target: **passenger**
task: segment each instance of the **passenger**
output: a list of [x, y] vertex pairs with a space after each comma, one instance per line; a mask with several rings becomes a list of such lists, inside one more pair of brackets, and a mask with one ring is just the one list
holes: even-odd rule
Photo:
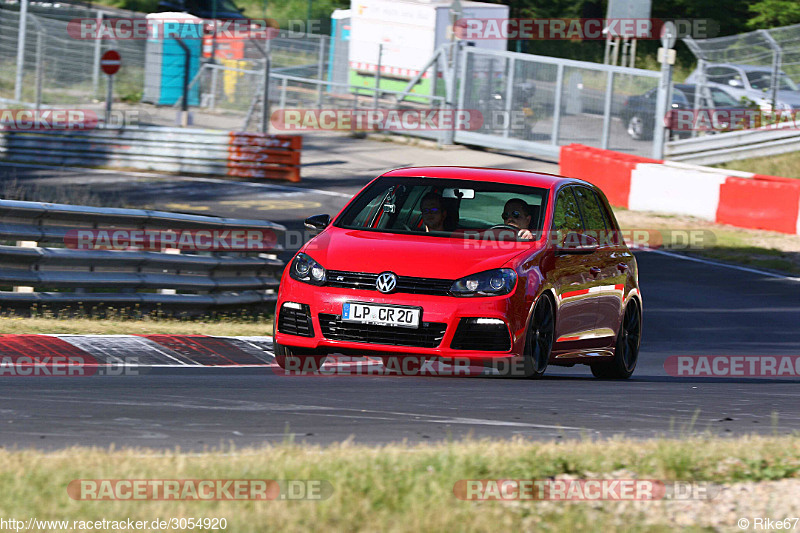
[[445, 220], [447, 216], [447, 212], [443, 207], [442, 197], [438, 194], [433, 192], [429, 192], [421, 199], [421, 207], [422, 219], [427, 231], [447, 231], [445, 227]]
[[531, 216], [531, 208], [524, 200], [517, 198], [513, 198], [506, 202], [502, 216], [504, 224], [518, 228], [517, 238], [525, 240], [530, 240], [535, 238], [530, 230]]

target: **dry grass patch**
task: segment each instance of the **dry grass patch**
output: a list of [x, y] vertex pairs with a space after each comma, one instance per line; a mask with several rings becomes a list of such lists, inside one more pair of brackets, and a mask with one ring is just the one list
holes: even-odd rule
[[[75, 448], [54, 452], [0, 450], [0, 512], [4, 517], [83, 520], [108, 519], [226, 518], [229, 531], [242, 532], [273, 530], [368, 531], [486, 531], [510, 528], [524, 530], [651, 531], [676, 525], [674, 515], [653, 513], [667, 502], [648, 502], [643, 506], [597, 505], [603, 502], [465, 502], [454, 497], [453, 486], [460, 479], [540, 479], [566, 475], [581, 478], [613, 477], [676, 480], [701, 480], [722, 483], [791, 479], [800, 477], [800, 436], [752, 437], [732, 439], [694, 437], [685, 439], [639, 441], [627, 439], [549, 443], [526, 441], [471, 440], [427, 445], [369, 447], [345, 443], [326, 447], [294, 445], [290, 442], [263, 448], [194, 454], [137, 450], [107, 450]], [[65, 487], [74, 479], [226, 479], [327, 480], [334, 489], [331, 498], [321, 501], [75, 501], [68, 497]]]

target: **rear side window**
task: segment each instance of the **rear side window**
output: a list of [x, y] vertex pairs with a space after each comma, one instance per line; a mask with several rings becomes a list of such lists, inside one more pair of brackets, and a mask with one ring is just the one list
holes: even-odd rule
[[608, 230], [599, 204], [595, 194], [590, 190], [584, 187], [576, 187], [574, 190], [582, 215], [586, 230], [598, 232]]
[[578, 205], [571, 188], [565, 188], [560, 191], [557, 197], [552, 230], [562, 232], [562, 236], [568, 232], [581, 232], [584, 228]]

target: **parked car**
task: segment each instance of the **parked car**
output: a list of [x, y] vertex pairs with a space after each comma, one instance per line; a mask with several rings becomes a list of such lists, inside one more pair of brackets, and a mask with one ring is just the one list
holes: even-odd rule
[[[620, 115], [627, 132], [630, 137], [635, 140], [652, 140], [655, 124], [655, 114], [657, 94], [657, 89], [652, 89], [644, 94], [630, 97], [624, 102]], [[696, 85], [688, 84], [675, 84], [673, 88], [671, 105], [668, 113], [670, 117], [674, 115], [669, 111], [694, 109], [694, 105]], [[714, 109], [728, 111], [743, 111], [749, 109], [738, 102], [726, 92], [716, 87], [709, 87]], [[690, 136], [691, 132], [673, 123], [668, 127], [670, 136], [681, 138]], [[701, 103], [702, 108], [708, 107], [708, 103]]]
[[[328, 354], [372, 354], [386, 358], [438, 358], [449, 361], [466, 359], [504, 369], [514, 375], [541, 377], [548, 365], [589, 364], [595, 377], [628, 378], [635, 369], [639, 351], [642, 305], [636, 260], [620, 236], [618, 225], [603, 192], [586, 181], [545, 174], [511, 170], [452, 167], [426, 167], [392, 170], [370, 182], [334, 217], [319, 215], [306, 219], [306, 226], [321, 231], [294, 256], [281, 278], [276, 311], [275, 356], [282, 368], [319, 368]], [[422, 198], [435, 192], [455, 223], [446, 231], [425, 232], [421, 212]], [[529, 209], [529, 229], [535, 237], [525, 241], [504, 218], [520, 216], [520, 212], [505, 213], [504, 205], [512, 198], [524, 200]]]
[[[746, 99], [753, 102], [765, 111], [772, 110], [772, 68], [767, 66], [760, 66], [712, 63], [707, 65], [705, 71], [707, 84], [711, 87], [723, 89], [737, 100]], [[783, 111], [795, 109], [800, 109], [800, 88], [785, 72], [779, 71], [776, 111]], [[700, 79], [699, 67], [693, 71], [685, 81], [696, 85]]]

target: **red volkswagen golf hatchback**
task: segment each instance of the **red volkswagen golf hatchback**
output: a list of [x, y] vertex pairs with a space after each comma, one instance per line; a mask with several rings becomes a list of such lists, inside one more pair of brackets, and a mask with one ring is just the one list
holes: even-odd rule
[[307, 218], [306, 225], [321, 232], [305, 245], [286, 268], [281, 279], [277, 305], [275, 351], [278, 364], [285, 368], [291, 362], [322, 364], [326, 355], [335, 353], [398, 357], [433, 358], [439, 361], [465, 360], [492, 367], [508, 375], [542, 376], [548, 365], [589, 364], [595, 377], [628, 379], [636, 366], [640, 344], [642, 307], [636, 260], [623, 241], [614, 216], [603, 193], [588, 182], [546, 174], [510, 170], [451, 167], [424, 167], [393, 170], [368, 183], [333, 220], [326, 214]]

